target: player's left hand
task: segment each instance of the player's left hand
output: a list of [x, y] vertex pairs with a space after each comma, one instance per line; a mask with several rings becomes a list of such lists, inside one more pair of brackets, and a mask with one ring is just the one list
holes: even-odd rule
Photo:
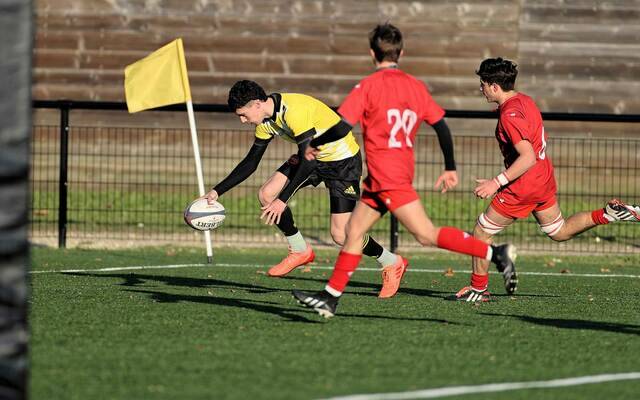
[[494, 195], [498, 191], [499, 187], [493, 179], [489, 180], [485, 179], [476, 179], [477, 186], [474, 190], [474, 194], [481, 199], [485, 199], [490, 197]]
[[451, 188], [455, 187], [458, 183], [457, 171], [444, 171], [437, 180], [434, 186], [434, 189], [441, 189], [441, 193], [445, 193], [449, 189], [453, 189]]
[[263, 211], [259, 219], [264, 219], [266, 224], [271, 225], [280, 223], [281, 216], [287, 206], [287, 204], [280, 199], [276, 199], [269, 204], [262, 207], [261, 208]]

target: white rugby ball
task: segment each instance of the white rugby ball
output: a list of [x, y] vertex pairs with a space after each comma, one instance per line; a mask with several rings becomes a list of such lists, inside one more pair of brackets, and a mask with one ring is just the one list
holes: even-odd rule
[[189, 226], [197, 230], [204, 231], [216, 229], [218, 227], [222, 224], [225, 218], [225, 209], [221, 203], [214, 201], [210, 205], [205, 198], [199, 198], [189, 204], [184, 211], [184, 220]]

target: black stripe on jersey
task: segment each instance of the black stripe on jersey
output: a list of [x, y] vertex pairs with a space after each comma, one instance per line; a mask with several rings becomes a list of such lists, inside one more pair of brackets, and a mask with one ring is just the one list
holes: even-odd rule
[[273, 137], [266, 139], [258, 138], [256, 137], [254, 141], [254, 145], [259, 146], [267, 146], [273, 138]]
[[304, 132], [299, 135], [295, 136], [296, 143], [299, 144], [308, 140], [313, 137], [316, 133], [315, 127], [310, 129]]
[[313, 139], [310, 144], [311, 146], [316, 148], [321, 145], [336, 141], [348, 135], [352, 128], [350, 124], [345, 121], [341, 119], [341, 120], [318, 137]]

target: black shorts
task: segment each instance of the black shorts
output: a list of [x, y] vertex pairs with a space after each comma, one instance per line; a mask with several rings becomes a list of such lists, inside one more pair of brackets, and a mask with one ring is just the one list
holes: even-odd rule
[[[354, 156], [343, 160], [324, 162], [317, 162], [316, 167], [311, 173], [308, 178], [299, 188], [311, 185], [315, 187], [324, 182], [325, 186], [329, 189], [331, 206], [331, 213], [338, 213], [351, 212], [355, 206], [360, 197], [360, 180], [362, 173], [362, 161], [360, 151]], [[293, 176], [297, 170], [299, 163], [297, 154], [294, 154], [281, 166], [277, 170], [289, 178]]]

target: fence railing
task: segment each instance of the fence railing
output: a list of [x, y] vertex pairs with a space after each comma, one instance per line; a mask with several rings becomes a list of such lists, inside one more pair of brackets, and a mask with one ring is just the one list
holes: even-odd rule
[[[34, 125], [31, 178], [32, 186], [31, 239], [65, 247], [68, 242], [104, 245], [175, 243], [200, 245], [203, 234], [189, 229], [182, 220], [182, 211], [185, 205], [198, 194], [191, 144], [188, 129], [74, 126], [69, 116], [73, 109], [126, 110], [123, 103], [52, 101], [35, 101], [34, 107], [60, 109], [60, 125]], [[576, 212], [599, 208], [613, 196], [632, 202], [640, 200], [640, 137], [622, 138], [556, 137], [551, 135], [547, 152], [554, 163], [559, 187], [558, 198], [565, 218]], [[452, 225], [471, 231], [478, 215], [488, 204], [473, 197], [474, 179], [491, 177], [502, 169], [502, 160], [494, 136], [457, 135], [453, 132], [460, 185], [444, 196], [431, 189], [442, 168], [442, 159], [435, 135], [419, 134], [416, 144], [416, 186], [430, 216], [437, 225]], [[227, 219], [223, 227], [213, 232], [213, 244], [252, 246], [284, 243], [276, 228], [261, 225], [257, 189], [296, 148], [282, 141], [273, 141], [254, 176], [220, 198], [227, 210]], [[524, 250], [551, 252], [640, 252], [640, 225], [620, 223], [596, 228], [568, 242], [554, 243], [538, 231], [535, 221], [531, 217], [510, 227], [498, 237], [498, 241], [511, 241]], [[206, 184], [214, 184], [224, 177], [246, 153], [252, 142], [252, 133], [233, 129], [198, 129]], [[320, 187], [301, 190], [289, 203], [298, 225], [305, 236], [317, 244], [331, 245], [329, 230], [329, 205], [327, 191]], [[390, 248], [416, 249], [420, 247], [410, 235], [391, 218], [386, 217], [374, 228], [373, 235]], [[640, 122], [640, 115], [578, 114], [547, 113], [542, 116], [549, 121]], [[495, 113], [472, 111], [447, 111], [448, 118], [478, 119], [496, 118]], [[194, 105], [196, 111], [229, 112], [224, 105]], [[169, 112], [184, 111], [184, 106], [173, 106], [162, 109]]]

